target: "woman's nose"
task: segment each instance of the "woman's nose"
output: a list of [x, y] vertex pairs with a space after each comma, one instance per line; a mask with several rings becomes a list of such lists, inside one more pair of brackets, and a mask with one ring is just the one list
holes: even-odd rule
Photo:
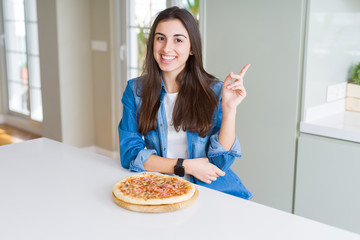
[[167, 53], [171, 51], [172, 49], [172, 45], [171, 41], [167, 40], [164, 45], [163, 50], [166, 54]]

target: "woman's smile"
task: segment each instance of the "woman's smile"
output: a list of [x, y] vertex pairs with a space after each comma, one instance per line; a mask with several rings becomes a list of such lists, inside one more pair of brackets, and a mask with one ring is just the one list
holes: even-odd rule
[[165, 55], [161, 55], [162, 62], [165, 63], [172, 63], [173, 61], [171, 60], [173, 60], [177, 57], [175, 56]]

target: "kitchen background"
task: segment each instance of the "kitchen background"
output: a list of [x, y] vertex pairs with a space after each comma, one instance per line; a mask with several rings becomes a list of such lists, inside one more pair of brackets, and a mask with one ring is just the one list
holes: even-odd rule
[[[203, 36], [204, 60], [207, 71], [222, 79], [230, 72], [237, 72], [247, 63], [253, 64], [246, 74], [245, 83], [248, 94], [246, 100], [239, 106], [237, 118], [237, 135], [242, 145], [243, 157], [237, 160], [232, 167], [255, 196], [253, 201], [352, 231], [360, 233], [360, 157], [360, 113], [347, 112], [344, 107], [345, 97], [344, 86], [349, 81], [351, 67], [360, 61], [360, 0], [257, 0], [253, 1], [237, 0], [200, 0], [198, 12], [199, 24]], [[25, 15], [27, 23], [26, 31], [30, 36], [27, 46], [29, 77], [22, 78], [19, 72], [19, 81], [29, 79], [33, 95], [40, 97], [42, 111], [33, 113], [17, 114], [9, 106], [9, 92], [11, 69], [7, 68], [11, 54], [20, 53], [10, 49], [3, 33], [1, 42], [0, 123], [6, 123], [70, 145], [100, 152], [116, 158], [118, 154], [117, 125], [121, 117], [121, 96], [128, 78], [137, 74], [139, 63], [133, 60], [135, 41], [132, 32], [137, 34], [146, 29], [131, 25], [134, 20], [134, 4], [152, 4], [152, 11], [157, 12], [156, 1], [96, 0], [25, 0], [25, 6], [30, 6]], [[11, 31], [11, 21], [7, 24], [6, 13], [1, 16], [1, 32]], [[186, 1], [167, 1], [162, 4], [181, 4]], [[2, 11], [10, 0], [1, 0]], [[38, 34], [38, 45], [34, 44], [34, 32]]]

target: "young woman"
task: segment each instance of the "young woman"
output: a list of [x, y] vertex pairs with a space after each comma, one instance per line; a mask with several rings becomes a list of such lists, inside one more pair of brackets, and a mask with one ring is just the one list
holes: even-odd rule
[[202, 64], [201, 39], [197, 24], [192, 15], [186, 10], [173, 7], [160, 12], [152, 26], [149, 37], [143, 75], [138, 78], [129, 80], [122, 99], [123, 107], [123, 116], [119, 124], [120, 152], [122, 166], [136, 172], [148, 171], [179, 175], [194, 183], [214, 189], [246, 199], [250, 199], [252, 195], [244, 186], [238, 177], [230, 168], [236, 157], [241, 157], [240, 145], [235, 135], [235, 126], [236, 108], [245, 97], [246, 93], [243, 83], [243, 78], [250, 64], [244, 67], [239, 74], [230, 73], [223, 83], [205, 71]]

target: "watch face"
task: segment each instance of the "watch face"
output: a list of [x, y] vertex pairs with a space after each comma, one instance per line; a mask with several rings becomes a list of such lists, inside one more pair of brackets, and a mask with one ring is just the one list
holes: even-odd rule
[[176, 175], [181, 176], [179, 177], [183, 177], [185, 174], [185, 170], [183, 166], [176, 166], [175, 169], [175, 171], [174, 171]]

